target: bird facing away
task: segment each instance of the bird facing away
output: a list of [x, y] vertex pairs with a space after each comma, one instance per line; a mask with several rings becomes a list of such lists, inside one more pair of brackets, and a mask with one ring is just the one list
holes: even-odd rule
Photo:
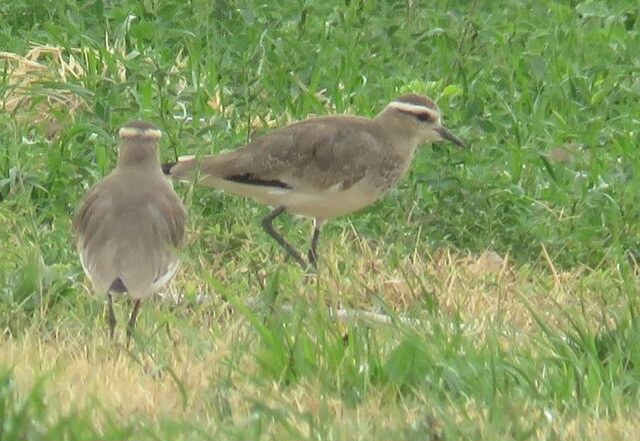
[[77, 249], [83, 269], [92, 282], [95, 292], [107, 294], [109, 334], [113, 339], [116, 322], [111, 293], [128, 293], [135, 303], [127, 326], [127, 338], [132, 336], [142, 299], [150, 297], [173, 277], [179, 265], [178, 249], [184, 244], [185, 234], [186, 211], [183, 204], [162, 172], [159, 159], [158, 142], [161, 136], [160, 130], [152, 124], [144, 121], [133, 121], [122, 127], [119, 132], [121, 143], [117, 165], [113, 171], [89, 190], [80, 204], [72, 221], [77, 240]]
[[[232, 152], [182, 160], [175, 164], [164, 164], [163, 169], [176, 179], [185, 180], [196, 179], [199, 185], [219, 188], [241, 196], [249, 197], [276, 208], [262, 220], [262, 227], [306, 270], [308, 264], [317, 269], [317, 247], [322, 225], [326, 220], [358, 211], [380, 199], [407, 171], [416, 148], [423, 143], [444, 140], [463, 146], [463, 141], [447, 130], [441, 123], [440, 111], [432, 100], [416, 94], [407, 94], [396, 98], [374, 118], [342, 115], [311, 118], [275, 130]], [[272, 226], [272, 221], [285, 211], [315, 219], [310, 248], [306, 259]]]

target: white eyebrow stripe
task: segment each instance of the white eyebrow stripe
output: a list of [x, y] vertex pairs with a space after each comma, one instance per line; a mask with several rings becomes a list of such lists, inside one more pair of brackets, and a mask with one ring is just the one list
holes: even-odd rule
[[124, 138], [141, 137], [155, 139], [160, 139], [162, 135], [162, 131], [155, 129], [145, 129], [133, 127], [124, 127], [119, 130], [119, 137]]
[[388, 108], [393, 108], [402, 111], [413, 113], [423, 113], [427, 112], [432, 113], [436, 113], [437, 115], [437, 110], [421, 105], [413, 104], [404, 102], [394, 101], [388, 104]]

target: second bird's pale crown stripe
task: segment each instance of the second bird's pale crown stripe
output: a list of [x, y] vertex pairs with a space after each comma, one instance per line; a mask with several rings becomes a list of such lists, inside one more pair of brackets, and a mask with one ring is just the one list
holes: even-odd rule
[[119, 132], [119, 136], [122, 138], [126, 138], [141, 137], [153, 139], [160, 139], [162, 135], [161, 131], [157, 129], [148, 129], [132, 127], [122, 127]]

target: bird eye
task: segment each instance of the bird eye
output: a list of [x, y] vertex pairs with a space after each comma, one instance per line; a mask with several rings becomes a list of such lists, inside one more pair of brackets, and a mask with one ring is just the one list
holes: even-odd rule
[[416, 114], [416, 118], [421, 121], [424, 122], [431, 122], [433, 121], [433, 117], [430, 113], [426, 112], [422, 113], [420, 113]]

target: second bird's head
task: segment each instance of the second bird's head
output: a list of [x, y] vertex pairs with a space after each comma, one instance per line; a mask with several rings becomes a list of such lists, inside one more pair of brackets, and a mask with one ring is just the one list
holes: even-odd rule
[[448, 141], [460, 146], [465, 146], [464, 141], [452, 133], [442, 125], [440, 111], [436, 104], [430, 99], [420, 95], [414, 94], [406, 94], [396, 98], [390, 103], [386, 107], [379, 116], [384, 117], [389, 117], [396, 121], [399, 126], [396, 130], [401, 130], [406, 133], [409, 137], [414, 138], [420, 143], [425, 142]]
[[120, 130], [119, 134], [121, 141], [121, 145], [118, 160], [118, 165], [159, 164], [159, 159], [158, 142], [162, 135], [162, 133], [157, 126], [149, 122], [138, 120], [125, 124]]

